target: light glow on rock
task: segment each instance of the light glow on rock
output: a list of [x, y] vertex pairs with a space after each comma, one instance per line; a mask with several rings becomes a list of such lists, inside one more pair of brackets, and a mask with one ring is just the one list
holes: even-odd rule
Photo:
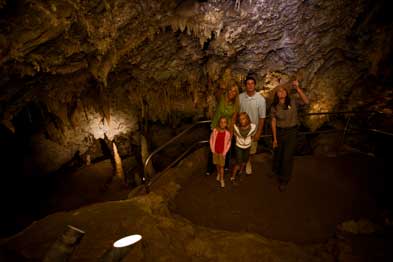
[[95, 139], [104, 138], [105, 134], [109, 140], [113, 140], [116, 135], [125, 134], [134, 129], [137, 124], [135, 117], [130, 116], [123, 112], [115, 112], [111, 114], [111, 118], [109, 122], [97, 113], [91, 117], [88, 127], [89, 132], [93, 135]]

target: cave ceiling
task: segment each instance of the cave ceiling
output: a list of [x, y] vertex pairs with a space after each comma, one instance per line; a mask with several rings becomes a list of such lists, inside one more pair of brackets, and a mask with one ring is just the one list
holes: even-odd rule
[[[1, 0], [0, 5], [0, 62], [1, 84], [0, 98], [2, 123], [11, 128], [10, 122], [15, 114], [32, 101], [42, 104], [64, 121], [69, 121], [77, 104], [91, 105], [98, 102], [97, 110], [109, 120], [114, 97], [124, 96], [139, 110], [151, 110], [150, 118], [164, 120], [174, 110], [208, 112], [214, 87], [234, 78], [240, 85], [248, 73], [254, 75], [258, 82], [258, 88], [270, 91], [270, 83], [278, 78], [285, 79], [294, 74], [302, 75], [302, 83], [312, 100], [311, 111], [330, 111], [344, 104], [347, 109], [376, 103], [370, 97], [376, 83], [367, 84], [369, 91], [358, 87], [368, 79], [391, 79], [392, 22], [386, 11], [388, 1], [302, 0], [185, 1], [165, 0], [105, 0], [101, 1], [63, 0], [28, 0], [11, 1]], [[382, 91], [391, 96], [391, 91], [386, 87]]]

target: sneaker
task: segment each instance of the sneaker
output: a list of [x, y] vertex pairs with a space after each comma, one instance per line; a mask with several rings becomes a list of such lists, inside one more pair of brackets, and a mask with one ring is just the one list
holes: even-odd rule
[[225, 183], [224, 180], [221, 180], [220, 182], [221, 188], [224, 188], [225, 187]]
[[246, 173], [247, 175], [251, 175], [252, 173], [252, 166], [250, 161], [248, 161], [246, 165]]
[[231, 176], [230, 179], [230, 181], [233, 181], [231, 182], [235, 181], [235, 177], [233, 176]]
[[205, 174], [206, 176], [210, 176], [212, 174], [210, 172], [206, 172]]
[[238, 175], [237, 176], [238, 181], [243, 181], [245, 176], [245, 175], [244, 171], [239, 171]]

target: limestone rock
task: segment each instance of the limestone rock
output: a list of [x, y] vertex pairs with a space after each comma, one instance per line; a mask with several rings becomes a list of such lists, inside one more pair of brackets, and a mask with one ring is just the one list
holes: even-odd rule
[[[11, 130], [15, 128], [12, 124], [18, 114], [32, 104], [39, 104], [46, 112], [40, 133], [56, 143], [83, 152], [90, 146], [89, 137], [101, 138], [105, 135], [112, 140], [119, 132], [134, 133], [143, 121], [159, 121], [166, 124], [176, 123], [185, 118], [209, 118], [214, 108], [211, 97], [215, 89], [232, 78], [241, 85], [248, 73], [257, 77], [257, 87], [269, 98], [276, 84], [284, 82], [299, 71], [304, 75], [301, 84], [312, 101], [308, 112], [356, 109], [370, 109], [390, 113], [391, 95], [383, 96], [377, 94], [389, 90], [392, 38], [392, 29], [385, 2], [362, 0], [356, 2], [331, 0], [325, 1], [279, 0], [232, 1], [120, 0], [92, 1], [63, 0], [55, 1], [32, 0], [28, 1], [0, 1], [0, 75], [0, 121]], [[314, 130], [327, 121], [326, 117], [306, 118], [307, 125]], [[362, 84], [372, 78], [378, 80], [378, 92], [368, 92]]]

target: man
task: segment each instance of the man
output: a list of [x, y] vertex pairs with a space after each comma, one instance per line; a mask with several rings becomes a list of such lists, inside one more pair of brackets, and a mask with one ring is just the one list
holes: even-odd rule
[[256, 90], [256, 81], [253, 77], [249, 76], [245, 80], [246, 87], [246, 91], [239, 95], [240, 105], [240, 112], [245, 112], [249, 115], [251, 122], [255, 124], [257, 128], [257, 130], [252, 143], [250, 151], [250, 157], [247, 163], [246, 168], [246, 174], [252, 174], [252, 166], [251, 162], [254, 154], [256, 153], [258, 141], [261, 135], [263, 130], [264, 122], [266, 115], [266, 103], [264, 97], [259, 94]]

